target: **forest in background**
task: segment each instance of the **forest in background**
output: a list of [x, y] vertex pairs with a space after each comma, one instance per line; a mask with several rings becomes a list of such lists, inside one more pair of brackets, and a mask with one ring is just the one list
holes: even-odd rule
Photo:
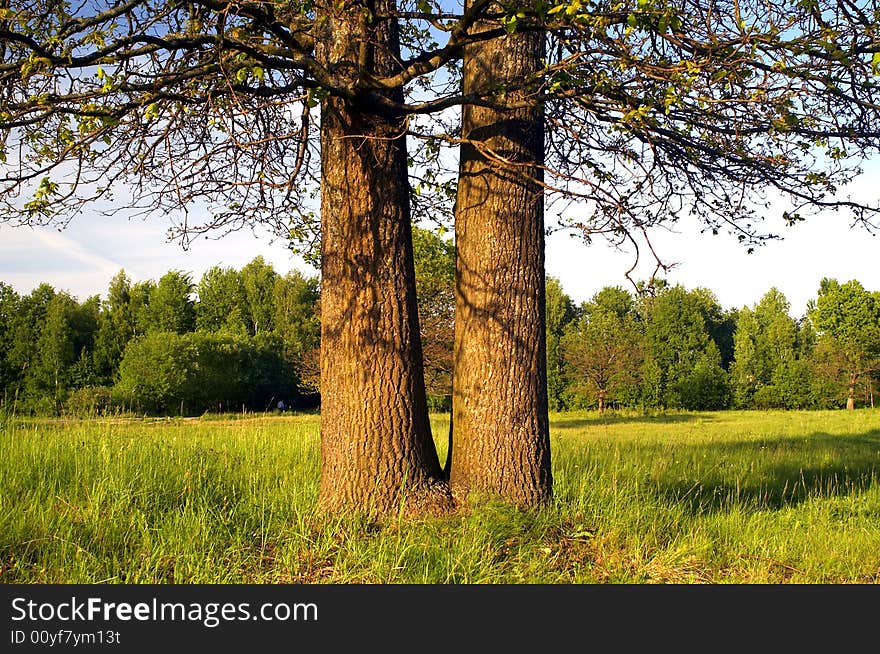
[[[315, 408], [319, 402], [320, 282], [295, 271], [282, 276], [259, 256], [240, 270], [215, 265], [196, 282], [189, 273], [173, 269], [157, 280], [134, 281], [122, 270], [111, 280], [106, 294], [81, 301], [44, 283], [25, 296], [0, 281], [0, 399], [6, 411], [46, 415], [89, 415], [128, 412], [183, 415], [216, 411], [273, 411], [281, 400], [291, 408]], [[873, 405], [880, 382], [880, 292], [867, 290], [856, 280], [823, 279], [804, 316], [792, 317], [785, 294], [772, 287], [750, 307], [723, 308], [710, 289], [672, 286], [659, 279], [631, 291], [621, 286], [603, 288], [588, 301], [577, 306], [554, 277], [546, 278], [548, 396], [551, 410], [622, 408], [708, 410], [732, 408], [822, 409]], [[426, 383], [432, 410], [446, 411], [450, 404], [454, 326], [454, 244], [430, 230], [415, 229], [414, 244]]]

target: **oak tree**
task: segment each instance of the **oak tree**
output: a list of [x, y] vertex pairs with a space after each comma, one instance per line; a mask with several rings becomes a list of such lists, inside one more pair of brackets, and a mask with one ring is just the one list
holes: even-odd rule
[[[35, 224], [68, 220], [91, 202], [111, 211], [125, 206], [176, 217], [170, 232], [184, 240], [213, 228], [232, 231], [259, 222], [304, 242], [319, 241], [322, 279], [322, 506], [390, 509], [445, 507], [448, 499], [427, 418], [412, 256], [407, 143], [461, 147], [457, 234], [458, 262], [456, 419], [452, 481], [527, 503], [546, 499], [550, 483], [544, 345], [543, 207], [546, 198], [555, 198], [564, 225], [635, 246], [651, 227], [692, 212], [713, 232], [728, 228], [749, 245], [765, 237], [756, 221], [777, 200], [789, 202], [783, 217], [797, 222], [810, 207], [851, 209], [855, 219], [870, 225], [872, 209], [834, 194], [878, 143], [878, 8], [875, 1], [695, 0], [508, 2], [473, 0], [460, 12], [431, 1], [349, 0], [339, 3], [268, 0], [101, 0], [74, 6], [54, 0], [8, 0], [0, 11], [0, 117], [3, 220]], [[443, 131], [430, 119], [461, 106], [463, 122]], [[311, 196], [320, 181], [319, 232]], [[501, 464], [491, 469], [481, 458], [491, 454]], [[455, 70], [463, 57], [463, 85]]]

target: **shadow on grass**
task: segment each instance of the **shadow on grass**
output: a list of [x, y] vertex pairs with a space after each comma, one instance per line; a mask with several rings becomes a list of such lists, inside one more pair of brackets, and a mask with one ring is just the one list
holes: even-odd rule
[[696, 414], [672, 414], [650, 415], [623, 415], [611, 413], [602, 414], [594, 413], [587, 416], [575, 418], [550, 418], [551, 431], [560, 430], [577, 429], [602, 425], [637, 424], [672, 424], [696, 421], [711, 422], [716, 421], [715, 417], [704, 413]]
[[[819, 432], [799, 438], [785, 437], [711, 445], [656, 447], [641, 449], [640, 456], [673, 457], [680, 461], [653, 481], [659, 498], [679, 503], [685, 502], [694, 514], [727, 510], [734, 506], [775, 510], [799, 504], [811, 498], [825, 498], [842, 497], [867, 490], [880, 482], [880, 430], [872, 430], [864, 433], [835, 435]], [[682, 479], [681, 471], [688, 471], [687, 479]], [[880, 511], [873, 509], [873, 513], [880, 515]]]

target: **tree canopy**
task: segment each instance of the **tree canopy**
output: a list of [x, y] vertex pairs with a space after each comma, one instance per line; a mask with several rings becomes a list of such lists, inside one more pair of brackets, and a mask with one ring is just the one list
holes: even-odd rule
[[[810, 206], [846, 208], [867, 225], [876, 211], [835, 193], [878, 146], [879, 9], [875, 1], [640, 0], [636, 2], [469, 2], [464, 12], [433, 2], [345, 2], [339, 10], [361, 15], [363, 31], [349, 36], [360, 43], [384, 25], [396, 25], [401, 36], [402, 62], [386, 71], [369, 70], [364, 61], [325, 61], [320, 53], [334, 9], [321, 3], [225, 0], [93, 2], [76, 5], [50, 0], [11, 0], [0, 12], [0, 127], [4, 134], [3, 220], [31, 223], [70, 218], [86, 201], [113, 197], [113, 206], [134, 205], [148, 212], [173, 212], [178, 237], [210, 227], [235, 228], [260, 220], [286, 236], [313, 238], [316, 218], [309, 200], [317, 183], [316, 108], [323, 97], [337, 97], [371, 111], [437, 118], [411, 121], [406, 128], [412, 143], [426, 146], [413, 160], [438, 162], [438, 146], [462, 142], [443, 112], [460, 105], [493, 106], [518, 89], [544, 104], [548, 135], [546, 187], [579, 202], [560, 209], [567, 223], [614, 239], [633, 238], [647, 227], [693, 210], [713, 232], [728, 227], [749, 243], [763, 236], [757, 224], [773, 200], [788, 200], [785, 218], [796, 222]], [[464, 46], [534, 29], [547, 34], [546, 65], [529, 77], [469, 95], [463, 94], [456, 73]], [[450, 192], [431, 165], [419, 185]], [[205, 221], [193, 222], [187, 211], [204, 206]], [[405, 88], [407, 95], [392, 99], [385, 91]], [[484, 153], [503, 166], [504, 154]]]

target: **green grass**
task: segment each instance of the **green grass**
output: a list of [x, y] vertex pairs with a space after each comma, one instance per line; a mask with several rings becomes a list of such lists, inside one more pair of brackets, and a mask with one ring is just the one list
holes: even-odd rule
[[[880, 582], [880, 410], [847, 412], [738, 412], [666, 414], [653, 417], [572, 413], [551, 415], [556, 499], [547, 509], [524, 511], [493, 504], [442, 518], [372, 522], [362, 517], [324, 518], [314, 514], [319, 468], [318, 416], [148, 420], [64, 421], [8, 419], [0, 427], [0, 582], [255, 583], [300, 582], [453, 583], [803, 583]], [[433, 423], [442, 450], [448, 423], [438, 416]]]

